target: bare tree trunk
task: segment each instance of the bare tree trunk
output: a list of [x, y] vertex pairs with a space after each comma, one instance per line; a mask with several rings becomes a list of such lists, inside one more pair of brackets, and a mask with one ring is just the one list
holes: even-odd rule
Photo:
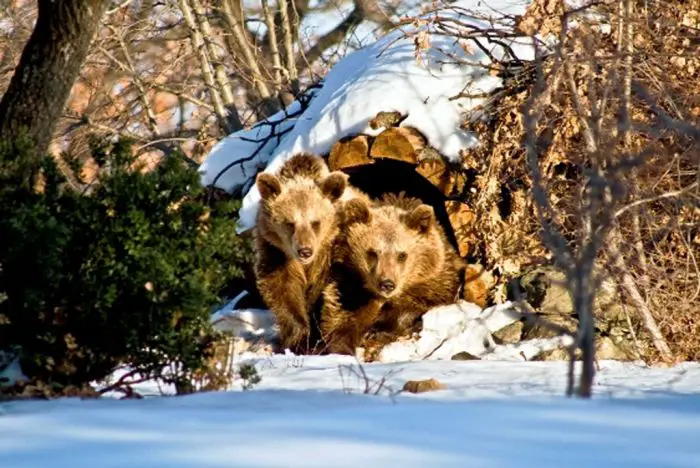
[[[614, 268], [619, 278], [620, 284], [636, 308], [662, 359], [667, 362], [672, 362], [673, 355], [657, 323], [651, 310], [637, 285], [626, 260], [620, 247], [624, 245], [623, 233], [618, 225], [612, 229], [610, 242], [607, 247]], [[634, 39], [634, 24], [632, 20], [634, 5], [632, 0], [621, 0], [619, 4], [619, 13], [620, 19], [618, 35], [618, 49], [623, 57], [622, 103], [621, 112], [625, 147], [629, 151], [632, 134], [629, 130], [630, 124], [630, 112], [633, 65]], [[635, 260], [641, 271], [640, 282], [643, 288], [649, 286], [646, 255], [642, 239], [640, 221], [640, 207], [631, 208], [633, 245], [635, 249]], [[634, 199], [638, 191], [636, 183], [630, 184], [631, 198]], [[632, 168], [630, 172], [632, 181], [637, 181], [637, 168]]]
[[38, 19], [32, 34], [27, 43], [9, 86], [0, 103], [0, 140], [12, 142], [23, 133], [28, 137], [35, 153], [41, 155], [47, 152], [53, 133], [79, 72], [108, 1], [104, 0], [38, 0]]
[[[273, 96], [268, 87], [252, 46], [248, 41], [247, 30], [243, 21], [236, 13], [234, 9], [234, 3], [230, 0], [222, 0], [222, 10], [221, 10], [233, 37], [244, 62], [249, 69], [253, 83], [264, 104], [264, 112], [260, 117], [267, 117], [278, 111], [278, 109]], [[231, 50], [232, 56], [236, 56], [236, 50]]]
[[[179, 3], [185, 21], [190, 29], [190, 34], [192, 45], [198, 57], [203, 79], [210, 93], [214, 108], [220, 123], [225, 129], [226, 133], [231, 133], [235, 130], [231, 125], [231, 121], [235, 126], [235, 121], [230, 120], [229, 111], [225, 105], [215, 81], [213, 67], [206, 46], [204, 37], [198, 23], [196, 21], [194, 11], [188, 0], [180, 0]], [[237, 114], [235, 117], [240, 124], [239, 116]]]
[[592, 260], [584, 260], [584, 265], [578, 265], [572, 287], [574, 302], [574, 309], [578, 315], [579, 323], [577, 334], [578, 345], [582, 352], [582, 371], [579, 384], [576, 392], [579, 397], [590, 398], [592, 394], [592, 390], [595, 374], [595, 327], [593, 317], [594, 292], [595, 288], [592, 283]]
[[229, 79], [223, 64], [225, 60], [224, 55], [220, 49], [206, 15], [205, 10], [202, 4], [199, 0], [192, 0], [195, 16], [204, 38], [207, 51], [213, 66], [216, 80], [220, 90], [223, 101], [229, 113], [228, 124], [228, 132], [237, 131], [243, 128], [243, 123], [241, 122], [235, 102], [235, 96]]
[[294, 43], [297, 41], [293, 38], [292, 27], [292, 19], [288, 10], [288, 4], [286, 0], [282, 0], [279, 4], [285, 54], [287, 72], [290, 82], [297, 79], [297, 72], [294, 51]]
[[268, 38], [273, 67], [273, 74], [275, 81], [275, 91], [279, 93], [281, 89], [283, 68], [281, 63], [280, 54], [278, 46], [273, 14], [270, 10], [268, 3], [268, 0], [261, 0], [263, 15], [265, 19], [265, 23], [268, 29]]
[[[622, 71], [623, 76], [622, 83], [621, 126], [624, 132], [624, 144], [627, 151], [631, 148], [632, 132], [630, 132], [630, 107], [632, 100], [632, 84], [634, 41], [634, 25], [632, 18], [634, 7], [632, 0], [619, 0], [618, 50], [623, 58]], [[649, 281], [645, 248], [642, 240], [640, 216], [641, 210], [638, 208], [631, 211], [631, 218], [633, 241], [633, 245], [635, 249], [635, 260], [641, 272], [638, 280], [644, 288], [649, 287]], [[634, 183], [629, 186], [631, 200], [637, 197], [638, 188]], [[632, 167], [630, 180], [637, 180], [637, 169]]]

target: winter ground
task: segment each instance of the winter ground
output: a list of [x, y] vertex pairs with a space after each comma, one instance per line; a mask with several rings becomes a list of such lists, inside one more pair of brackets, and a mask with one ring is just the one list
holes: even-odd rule
[[[413, 466], [508, 467], [577, 466], [700, 467], [700, 394], [700, 364], [688, 363], [666, 369], [604, 361], [598, 375], [593, 401], [568, 400], [564, 396], [566, 363], [554, 362], [440, 361], [365, 365], [370, 380], [376, 381], [385, 376], [388, 390], [377, 395], [363, 395], [364, 380], [351, 370], [353, 360], [347, 357], [292, 357], [280, 355], [256, 360], [263, 381], [252, 390], [222, 392], [181, 397], [155, 397], [142, 400], [73, 400], [5, 403], [0, 406], [0, 466], [14, 468], [55, 466], [86, 467], [308, 467]], [[400, 389], [406, 380], [436, 378], [447, 387], [443, 390], [418, 395], [404, 394], [388, 397], [386, 392]], [[148, 393], [148, 385], [139, 390]]]

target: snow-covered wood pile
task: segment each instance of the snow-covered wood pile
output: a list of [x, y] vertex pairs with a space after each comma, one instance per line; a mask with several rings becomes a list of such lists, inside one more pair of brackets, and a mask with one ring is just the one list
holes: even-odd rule
[[[492, 37], [492, 31], [513, 29], [513, 14], [521, 14], [527, 2], [482, 2], [463, 0], [412, 20], [374, 44], [346, 57], [333, 67], [322, 83], [287, 109], [247, 130], [231, 135], [217, 144], [200, 168], [204, 185], [244, 195], [240, 219], [240, 232], [247, 232], [253, 227], [260, 197], [253, 182], [258, 171], [274, 173], [291, 156], [302, 151], [325, 156], [331, 170], [342, 170], [351, 175], [350, 182], [374, 197], [388, 191], [404, 191], [432, 205], [448, 235], [463, 256], [473, 253], [470, 246], [455, 236], [454, 232], [469, 232], [475, 220], [467, 205], [458, 201], [465, 187], [466, 176], [460, 162], [465, 151], [478, 145], [478, 135], [464, 129], [463, 122], [477, 116], [491, 92], [503, 86], [505, 73], [494, 71], [495, 62], [518, 64], [532, 58], [531, 40], [521, 37]], [[219, 327], [242, 331], [241, 324], [259, 320], [264, 311], [243, 311], [230, 307], [218, 314], [216, 319]], [[466, 299], [479, 305], [464, 303], [480, 311], [485, 304], [489, 283], [477, 278], [483, 269], [474, 266], [467, 272], [470, 279]], [[476, 335], [471, 326], [469, 333], [478, 345], [469, 349], [474, 355], [487, 353], [484, 343], [494, 343], [488, 328], [480, 327]], [[427, 354], [421, 344], [409, 354]], [[443, 21], [453, 30], [448, 34], [439, 28]], [[464, 310], [458, 306], [452, 311], [463, 315]], [[463, 318], [465, 324], [476, 316]]]
[[[253, 229], [260, 196], [253, 182], [258, 171], [275, 173], [289, 157], [303, 151], [325, 156], [331, 170], [342, 170], [350, 174], [350, 182], [375, 197], [386, 191], [404, 191], [434, 206], [437, 217], [463, 257], [478, 256], [473, 240], [477, 224], [474, 210], [468, 205], [470, 168], [463, 164], [468, 151], [479, 147], [479, 133], [467, 130], [465, 123], [478, 121], [487, 108], [492, 94], [504, 87], [508, 64], [519, 70], [534, 56], [531, 39], [513, 34], [517, 16], [523, 13], [528, 2], [462, 0], [425, 15], [371, 45], [342, 59], [319, 84], [289, 108], [250, 128], [229, 136], [216, 145], [200, 168], [204, 185], [244, 195], [239, 228], [242, 233]], [[399, 342], [380, 353], [379, 360], [426, 359], [448, 359], [462, 351], [473, 357], [497, 356], [504, 359], [526, 360], [563, 345], [567, 338], [551, 336], [520, 344], [494, 338], [493, 334], [520, 321], [522, 315], [510, 304], [484, 309], [494, 279], [482, 266], [474, 264], [468, 268], [463, 302], [431, 311], [424, 318], [424, 328], [420, 336]], [[265, 343], [276, 333], [266, 310], [236, 308], [237, 299], [216, 314], [214, 320], [218, 327], [251, 341], [261, 341], [263, 346], [253, 348], [266, 353]]]
[[[250, 129], [231, 135], [217, 144], [201, 167], [202, 183], [244, 196], [239, 229], [241, 233], [253, 228], [260, 197], [253, 183], [258, 171], [275, 172], [293, 154], [304, 151], [325, 156], [331, 168], [349, 172], [352, 182], [374, 195], [383, 190], [410, 190], [434, 206], [442, 226], [449, 227], [461, 255], [477, 264], [472, 273], [482, 282], [470, 297], [484, 297], [484, 286], [491, 301], [504, 304], [510, 296], [509, 281], [516, 278], [534, 309], [569, 331], [577, 324], [559, 272], [540, 268], [553, 260], [540, 241], [540, 227], [530, 198], [531, 182], [524, 156], [522, 108], [529, 96], [534, 36], [548, 39], [557, 34], [561, 15], [559, 2], [532, 2], [499, 0], [460, 0], [412, 20], [372, 45], [343, 58], [317, 87], [289, 108]], [[575, 27], [593, 17], [589, 12], [570, 19], [567, 52], [579, 58], [570, 69], [569, 87], [553, 100], [543, 125], [550, 133], [540, 162], [552, 200], [552, 206], [562, 217], [567, 236], [577, 229], [575, 211], [579, 207], [585, 151], [583, 128], [570, 95], [578, 93], [582, 102], [588, 102], [589, 71], [586, 41], [594, 41], [601, 53], [615, 56], [614, 11], [603, 6], [596, 24], [589, 22], [581, 35]], [[632, 184], [667, 215], [645, 221], [657, 230], [672, 217], [674, 199], [657, 197], [666, 191], [688, 194], [674, 184], [685, 186], [693, 183], [692, 153], [682, 140], [655, 140], [642, 132], [631, 139], [636, 148], [653, 145], [656, 161], [638, 174], [641, 182]], [[641, 74], [636, 79], [654, 88], [664, 69], [673, 70], [674, 80], [685, 85], [671, 85], [688, 102], [697, 102], [692, 93], [695, 60], [679, 68], [669, 49], [692, 51], [696, 46], [671, 33], [694, 19], [690, 5], [687, 12], [655, 10], [653, 14], [670, 20], [654, 27], [667, 33], [642, 30], [634, 46], [652, 57], [660, 50], [652, 76]], [[626, 358], [650, 352], [637, 316], [626, 313], [614, 279], [600, 294], [607, 299], [595, 308], [601, 346], [622, 347], [611, 354]], [[656, 269], [665, 285], [652, 292], [658, 305], [675, 297], [694, 297], [693, 281], [670, 283], [681, 263], [669, 259], [680, 253], [690, 265], [692, 247], [685, 239], [694, 239], [690, 217], [660, 244], [652, 243], [644, 255], [656, 259], [645, 267]], [[552, 336], [535, 326], [512, 324], [514, 341]], [[643, 122], [653, 118], [645, 103], [637, 102], [630, 112]], [[688, 356], [698, 355], [699, 341], [690, 339]], [[666, 307], [683, 324], [683, 307]], [[629, 264], [635, 270], [638, 253], [625, 253], [635, 259]], [[675, 153], [673, 168], [663, 157]], [[628, 218], [620, 219], [630, 227], [623, 235], [633, 234]], [[627, 246], [642, 245], [630, 237]], [[579, 8], [587, 2], [566, 2]]]
[[[479, 144], [477, 135], [462, 128], [466, 116], [475, 117], [474, 111], [486, 102], [489, 94], [503, 85], [503, 77], [492, 71], [493, 61], [521, 63], [534, 57], [530, 38], [513, 36], [508, 33], [514, 26], [513, 15], [521, 14], [528, 2], [461, 0], [441, 9], [428, 13], [392, 32], [372, 45], [348, 55], [332, 68], [320, 86], [285, 110], [254, 126], [226, 137], [214, 147], [200, 168], [204, 186], [214, 186], [232, 193], [241, 191], [245, 194], [240, 215], [240, 230], [245, 231], [253, 227], [260, 197], [256, 187], [252, 183], [257, 171], [274, 172], [291, 156], [300, 152], [328, 155], [335, 144], [355, 135], [377, 136], [387, 129], [374, 118], [381, 113], [400, 113], [401, 127], [416, 129], [431, 147], [449, 163], [459, 165], [462, 152]], [[449, 20], [454, 31], [446, 33], [434, 26], [438, 20]], [[506, 30], [502, 37], [492, 37], [479, 31]], [[464, 38], [456, 41], [456, 34]]]

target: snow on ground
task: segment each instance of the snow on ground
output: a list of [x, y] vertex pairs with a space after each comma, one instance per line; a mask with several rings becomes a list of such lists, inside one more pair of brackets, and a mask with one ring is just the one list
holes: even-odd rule
[[350, 371], [351, 359], [334, 356], [308, 357], [301, 361], [279, 356], [257, 361], [263, 380], [254, 390], [118, 401], [113, 399], [83, 401], [74, 399], [46, 402], [16, 402], [0, 404], [0, 466], [16, 468], [67, 466], [75, 468], [146, 467], [395, 467], [591, 467], [700, 467], [700, 395], [700, 365], [687, 363], [670, 369], [652, 369], [632, 364], [602, 361], [592, 402], [563, 398], [566, 364], [554, 362], [528, 363], [439, 361], [364, 366], [372, 381], [388, 374], [387, 386], [398, 390], [407, 379], [435, 378], [447, 386], [442, 390], [418, 395], [402, 394], [394, 396], [362, 394], [363, 382]]
[[278, 329], [274, 315], [267, 309], [237, 309], [236, 307], [239, 301], [247, 295], [247, 291], [243, 291], [235, 298], [213, 313], [210, 320], [212, 324], [217, 330], [229, 333], [246, 340], [253, 340], [261, 338], [269, 342], [275, 339], [278, 333]]
[[[425, 398], [451, 402], [479, 399], [556, 399], [564, 395], [568, 363], [564, 361], [539, 361], [533, 362], [432, 360], [424, 361], [361, 364], [375, 390], [379, 381], [386, 381], [379, 394], [385, 396], [400, 390], [405, 381], [434, 378], [445, 385], [446, 389], [417, 395], [401, 394], [397, 398]], [[365, 381], [356, 358], [341, 355], [313, 356], [276, 355], [263, 357], [243, 353], [238, 360], [239, 364], [245, 363], [254, 365], [263, 379], [254, 390], [327, 391], [342, 391], [348, 393], [363, 393]], [[700, 363], [684, 363], [672, 368], [650, 367], [643, 364], [601, 360], [594, 389], [595, 399], [623, 399], [698, 394], [700, 406]], [[236, 391], [242, 389], [240, 380], [231, 390]]]
[[514, 344], [498, 345], [491, 335], [523, 317], [513, 303], [509, 302], [484, 309], [474, 304], [462, 300], [458, 304], [437, 307], [425, 313], [422, 319], [423, 326], [418, 339], [395, 342], [385, 347], [379, 355], [380, 362], [392, 362], [412, 360], [449, 360], [453, 356], [461, 352], [467, 352], [482, 359], [515, 361], [530, 360], [543, 352], [571, 345], [573, 341], [572, 337], [565, 336], [548, 339], [533, 339]]
[[[144, 400], [117, 400], [117, 392], [99, 400], [64, 400], [0, 403], [0, 466], [16, 468], [70, 466], [75, 468], [144, 467], [342, 467], [431, 466], [544, 467], [577, 466], [700, 467], [700, 446], [696, 443], [700, 427], [700, 363], [685, 363], [672, 368], [650, 368], [640, 364], [603, 361], [597, 375], [592, 402], [565, 399], [567, 362], [525, 362], [512, 348], [483, 346], [484, 337], [519, 318], [511, 303], [482, 310], [470, 303], [432, 309], [426, 314], [424, 330], [415, 344], [397, 343], [386, 363], [361, 364], [352, 356], [302, 356], [241, 352], [234, 357], [235, 365], [253, 365], [263, 380], [248, 391], [241, 391], [247, 383], [239, 379], [229, 391], [173, 397], [174, 389], [150, 381], [133, 386]], [[274, 321], [267, 310], [236, 310], [240, 295], [212, 316], [213, 322], [241, 337], [270, 339], [274, 332]], [[445, 388], [417, 395], [399, 392], [407, 380], [437, 379]], [[483, 358], [479, 361], [450, 361], [449, 357], [463, 348]], [[431, 348], [439, 341], [441, 345], [437, 351]]]
[[[406, 25], [372, 44], [345, 57], [332, 68], [306, 110], [286, 127], [293, 128], [278, 141], [268, 143], [259, 151], [253, 141], [268, 136], [270, 127], [263, 124], [251, 130], [234, 133], [217, 144], [199, 169], [203, 185], [214, 185], [230, 192], [249, 187], [240, 212], [239, 231], [253, 227], [260, 195], [250, 179], [256, 168], [274, 173], [293, 154], [304, 151], [320, 154], [328, 153], [332, 145], [344, 136], [359, 133], [376, 134], [382, 129], [372, 130], [367, 123], [380, 111], [397, 111], [409, 116], [401, 125], [417, 127], [427, 138], [429, 143], [450, 159], [457, 160], [461, 150], [475, 146], [479, 142], [474, 134], [460, 129], [464, 115], [485, 101], [483, 97], [455, 99], [460, 93], [482, 95], [502, 86], [502, 79], [489, 75], [487, 67], [491, 62], [489, 56], [474, 43], [460, 43], [453, 38], [429, 32], [431, 48], [418, 61], [416, 54], [415, 37], [404, 37], [405, 33], [415, 33], [418, 28]], [[508, 0], [460, 0], [453, 5], [469, 9], [494, 18], [493, 25], [452, 10], [440, 11], [440, 16], [457, 18], [466, 24], [479, 27], [496, 26], [501, 14], [521, 14], [529, 2]], [[501, 39], [519, 59], [527, 60], [533, 57], [530, 39]], [[505, 47], [480, 38], [492, 56], [498, 59], [508, 56]], [[237, 161], [241, 161], [221, 176], [221, 171]], [[281, 113], [269, 119], [278, 122]], [[435, 17], [434, 12], [424, 18]]]
[[[461, 301], [455, 304], [437, 307], [425, 313], [422, 319], [423, 327], [418, 336], [411, 339], [401, 340], [386, 346], [379, 355], [379, 362], [392, 362], [426, 360], [448, 360], [457, 353], [466, 352], [480, 359], [514, 361], [530, 360], [544, 352], [571, 345], [573, 341], [568, 335], [547, 339], [533, 339], [514, 344], [497, 344], [491, 335], [523, 317], [515, 304], [508, 302], [484, 309], [466, 301]], [[216, 328], [250, 344], [263, 342], [270, 345], [277, 336], [278, 330], [274, 316], [268, 309], [236, 309], [236, 304], [245, 293], [242, 294], [214, 313], [211, 320]], [[269, 347], [258, 347], [261, 353], [268, 355]], [[240, 347], [235, 345], [234, 353], [239, 352]]]

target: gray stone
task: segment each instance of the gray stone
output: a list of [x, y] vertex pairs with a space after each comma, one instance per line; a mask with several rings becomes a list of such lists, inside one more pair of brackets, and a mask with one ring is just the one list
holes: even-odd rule
[[465, 351], [463, 351], [452, 356], [451, 360], [480, 360], [480, 358], [469, 353]]
[[596, 358], [599, 360], [610, 360], [627, 361], [632, 360], [629, 354], [615, 343], [611, 337], [606, 336], [596, 338]]
[[[561, 270], [553, 266], [537, 266], [523, 274], [510, 288], [510, 295], [516, 299], [518, 289], [526, 301], [539, 313], [546, 316], [574, 316], [573, 303], [565, 282], [565, 275]], [[626, 325], [626, 319], [615, 282], [610, 277], [604, 277], [596, 293], [594, 304], [595, 325], [598, 330], [607, 334], [611, 329]], [[602, 269], [595, 270], [601, 274]]]
[[[628, 361], [633, 359], [629, 353], [615, 343], [611, 337], [606, 336], [604, 337], [596, 337], [596, 360], [605, 360]], [[543, 361], [568, 361], [569, 357], [568, 350], [564, 348], [544, 352], [532, 360]], [[581, 359], [581, 353], [578, 349], [575, 354], [577, 360]]]
[[497, 344], [512, 344], [520, 342], [522, 339], [522, 333], [524, 326], [523, 322], [517, 321], [513, 323], [494, 333], [493, 332], [493, 337]]
[[551, 338], [562, 335], [557, 330], [547, 326], [547, 324], [564, 328], [571, 333], [575, 332], [578, 325], [578, 321], [570, 315], [543, 315], [539, 314], [535, 317], [528, 317], [525, 321], [522, 334], [523, 340]]

